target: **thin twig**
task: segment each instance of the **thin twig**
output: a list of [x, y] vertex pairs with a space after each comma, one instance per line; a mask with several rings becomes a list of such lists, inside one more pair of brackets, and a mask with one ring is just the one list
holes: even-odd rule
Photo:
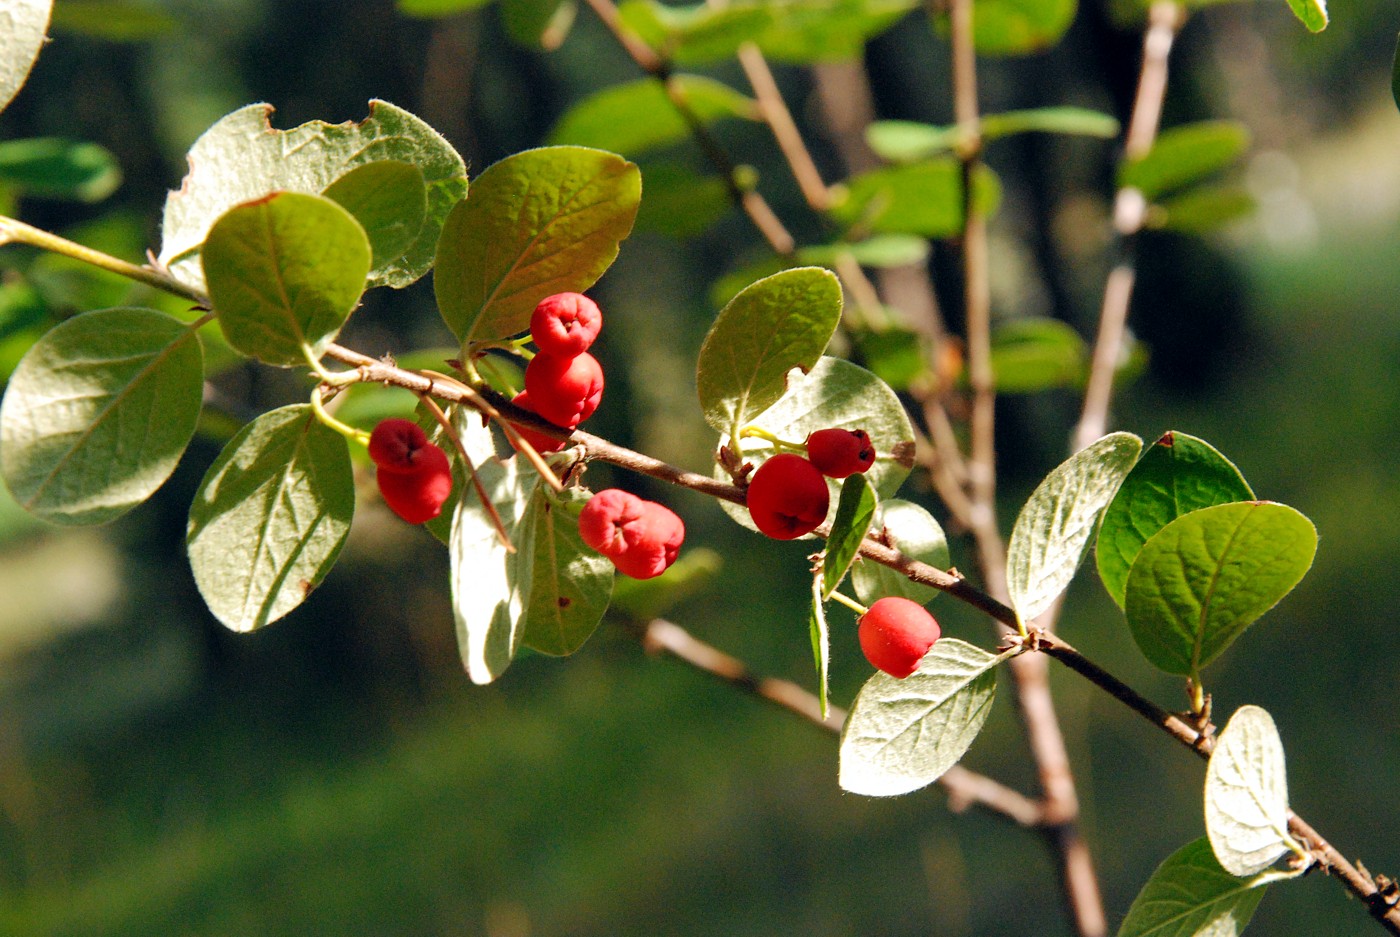
[[762, 52], [756, 44], [747, 43], [738, 48], [738, 59], [755, 94], [760, 113], [772, 131], [780, 150], [787, 161], [802, 194], [808, 205], [816, 212], [824, 212], [830, 204], [830, 193], [781, 94], [773, 75]]

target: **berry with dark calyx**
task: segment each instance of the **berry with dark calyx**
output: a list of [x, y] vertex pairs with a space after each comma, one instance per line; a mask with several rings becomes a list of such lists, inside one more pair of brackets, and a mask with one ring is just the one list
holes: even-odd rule
[[423, 451], [429, 447], [436, 448], [428, 439], [423, 429], [416, 422], [401, 418], [391, 418], [380, 421], [372, 431], [368, 445], [368, 456], [380, 468], [391, 472], [410, 473], [417, 471], [423, 458]]
[[858, 633], [859, 642], [868, 661], [878, 669], [896, 678], [903, 679], [915, 671], [920, 661], [942, 634], [940, 626], [929, 612], [916, 602], [900, 597], [892, 596], [879, 599], [859, 618]]
[[371, 458], [376, 462], [376, 481], [385, 502], [396, 514], [409, 523], [419, 524], [437, 517], [452, 491], [453, 483], [450, 463], [443, 449], [428, 440], [420, 427], [408, 420], [396, 419], [382, 421], [371, 435], [369, 450]]
[[586, 352], [570, 358], [541, 352], [534, 357], [527, 366], [525, 374], [525, 387], [535, 411], [549, 421], [558, 425], [572, 428], [593, 414], [600, 402], [604, 384], [602, 368], [594, 357]]
[[[530, 443], [536, 451], [543, 454], [562, 450], [569, 444], [565, 441], [553, 438], [521, 424], [512, 422], [510, 425], [514, 432]], [[517, 406], [532, 413], [536, 412], [527, 391], [522, 391], [514, 396], [511, 402]], [[566, 427], [572, 429], [573, 425]], [[511, 444], [515, 446], [514, 439]]]
[[684, 538], [684, 525], [680, 518], [666, 507], [618, 489], [606, 489], [595, 494], [584, 507], [579, 517], [580, 538], [589, 546], [611, 559], [618, 571], [637, 579], [653, 578], [666, 570], [676, 559]]
[[849, 430], [837, 428], [830, 428], [811, 432], [806, 441], [807, 457], [824, 475], [837, 479], [843, 479], [853, 474], [866, 472], [874, 463], [876, 454], [875, 448], [865, 430]]
[[812, 531], [824, 521], [829, 507], [830, 493], [825, 479], [819, 470], [807, 459], [791, 453], [781, 453], [771, 457], [760, 466], [754, 474], [747, 489], [747, 504], [751, 517], [759, 531], [774, 539], [794, 539]]
[[601, 310], [593, 301], [580, 293], [566, 292], [547, 297], [536, 306], [530, 321], [531, 337], [541, 352], [562, 357], [573, 357], [587, 350], [596, 338], [602, 326]]

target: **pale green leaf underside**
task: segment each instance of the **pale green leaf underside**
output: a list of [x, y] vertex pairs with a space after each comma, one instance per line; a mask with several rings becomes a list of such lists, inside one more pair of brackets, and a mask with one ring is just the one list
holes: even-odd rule
[[1108, 505], [1141, 451], [1141, 440], [1133, 434], [1120, 432], [1107, 435], [1074, 455], [1051, 472], [1035, 490], [1017, 518], [1008, 546], [1007, 576], [1012, 605], [1022, 621], [1030, 621], [1048, 608], [1070, 583], [1081, 562], [1101, 512]]
[[577, 518], [561, 504], [551, 499], [543, 485], [537, 485], [521, 526], [529, 529], [526, 538], [534, 545], [531, 572], [524, 601], [523, 643], [536, 651], [555, 656], [569, 655], [578, 650], [593, 633], [609, 605], [614, 577], [614, 567], [610, 560], [585, 545], [579, 535]]
[[1267, 873], [1247, 879], [1237, 878], [1222, 868], [1213, 854], [1208, 839], [1201, 838], [1181, 848], [1160, 865], [1136, 898], [1118, 932], [1117, 937], [1238, 937], [1253, 914], [1263, 895], [1265, 885], [1278, 877]]
[[843, 481], [827, 545], [823, 571], [822, 597], [826, 600], [839, 585], [855, 560], [861, 543], [870, 529], [877, 508], [878, 500], [870, 480], [865, 474], [853, 474]]
[[[947, 569], [951, 564], [946, 534], [937, 521], [927, 510], [911, 502], [898, 499], [887, 499], [880, 504], [873, 526], [874, 531], [883, 531], [890, 544], [904, 554], [940, 569]], [[852, 569], [852, 581], [858, 600], [868, 605], [884, 596], [900, 596], [925, 605], [941, 593], [932, 587], [914, 582], [887, 567], [861, 558]]]
[[51, 0], [9, 0], [0, 5], [0, 110], [7, 106], [25, 82], [43, 44], [53, 4]]
[[1128, 574], [1124, 611], [1134, 639], [1150, 662], [1169, 673], [1190, 675], [1212, 662], [1251, 624], [1283, 598], [1311, 567], [1318, 536], [1310, 520], [1292, 508], [1277, 503], [1255, 501], [1219, 505], [1195, 511], [1173, 520], [1146, 542]]
[[0, 411], [0, 472], [18, 504], [41, 518], [60, 524], [95, 524], [110, 521], [148, 498], [170, 475], [193, 434], [202, 403], [203, 355], [195, 333], [179, 321], [150, 309], [124, 308], [91, 312], [70, 319], [46, 333], [26, 354], [11, 377]]
[[552, 144], [572, 144], [614, 151], [634, 158], [655, 149], [690, 139], [691, 130], [667, 92], [684, 100], [698, 121], [705, 126], [726, 117], [755, 119], [757, 115], [755, 102], [729, 86], [706, 76], [679, 74], [669, 77], [667, 86], [652, 77], [609, 87], [582, 100], [568, 110], [550, 134]]
[[467, 194], [466, 164], [444, 138], [417, 117], [385, 101], [372, 100], [368, 117], [361, 121], [332, 124], [314, 120], [285, 132], [271, 128], [271, 105], [252, 104], [228, 114], [203, 133], [188, 153], [190, 169], [179, 190], [169, 193], [164, 210], [160, 259], [181, 282], [203, 289], [203, 273], [197, 254], [212, 224], [228, 209], [278, 189], [316, 195], [357, 166], [387, 159], [413, 164], [422, 172], [427, 189], [427, 216], [410, 247], [375, 276], [368, 285], [407, 286], [426, 273], [432, 264], [442, 223], [450, 209]]
[[474, 183], [471, 196], [449, 214], [437, 252], [434, 287], [441, 315], [451, 330], [462, 340], [490, 341], [525, 331], [536, 303], [554, 293], [586, 290], [609, 268], [632, 227], [640, 201], [641, 179], [637, 166], [614, 154], [579, 146], [541, 148], [517, 153], [487, 168]]
[[872, 796], [896, 796], [929, 785], [959, 761], [983, 726], [994, 698], [997, 657], [956, 639], [946, 638], [936, 642], [914, 673], [901, 680], [879, 671], [869, 679], [856, 698], [843, 731], [840, 749], [839, 784], [845, 791]]
[[229, 209], [212, 227], [201, 254], [210, 297], [229, 345], [242, 353], [273, 365], [305, 364], [307, 348], [317, 359], [337, 334], [360, 297], [371, 262], [371, 247], [363, 229], [347, 210], [326, 197], [298, 193], [282, 192]]
[[1325, 0], [1288, 0], [1288, 4], [1296, 16], [1306, 27], [1310, 31], [1316, 33], [1325, 29], [1328, 24], [1328, 14]]
[[834, 273], [817, 267], [804, 267], [783, 271], [753, 283], [733, 298], [721, 311], [702, 345], [697, 365], [697, 389], [706, 421], [719, 432], [733, 432], [766, 410], [782, 397], [787, 387], [789, 372], [798, 367], [807, 372], [816, 364], [840, 321], [842, 292]]
[[1207, 835], [1217, 860], [1231, 874], [1244, 877], [1261, 872], [1290, 850], [1291, 838], [1287, 831], [1288, 798], [1284, 751], [1275, 724], [1266, 710], [1248, 704], [1237, 709], [1216, 742], [1207, 768], [1204, 800]]
[[212, 613], [228, 628], [241, 632], [251, 631], [285, 615], [301, 603], [331, 569], [348, 533], [354, 510], [354, 483], [346, 438], [317, 421], [309, 405], [295, 405], [267, 412], [243, 428], [227, 445], [206, 474], [190, 510], [187, 548], [196, 583]]

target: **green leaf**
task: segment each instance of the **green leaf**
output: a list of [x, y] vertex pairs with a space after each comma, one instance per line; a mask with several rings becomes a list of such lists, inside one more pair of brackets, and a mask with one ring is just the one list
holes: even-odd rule
[[[1030, 109], [987, 115], [981, 118], [980, 132], [984, 142], [1019, 133], [1042, 132], [1096, 137], [1110, 139], [1116, 137], [1119, 131], [1118, 121], [1108, 115], [1088, 109], [1067, 106]], [[938, 126], [911, 121], [887, 120], [871, 122], [866, 131], [866, 141], [878, 155], [892, 162], [904, 163], [917, 161], [953, 151], [958, 145], [960, 134], [956, 125]]]
[[578, 3], [572, 0], [501, 0], [499, 9], [504, 27], [513, 40], [526, 47], [552, 51], [561, 45], [571, 29], [578, 11]]
[[1124, 604], [1126, 583], [1130, 569], [1144, 543], [1174, 519], [1198, 509], [1233, 502], [1253, 500], [1254, 494], [1233, 463], [1204, 441], [1179, 431], [1169, 431], [1155, 442], [1132, 469], [1103, 516], [1096, 547], [1097, 569], [1105, 587], [1120, 607]]
[[1236, 161], [1249, 146], [1249, 133], [1242, 123], [1234, 121], [1205, 121], [1174, 128], [1161, 133], [1152, 147], [1144, 156], [1123, 162], [1118, 177], [1119, 187], [1135, 187], [1150, 201], [1221, 171]]
[[877, 508], [878, 500], [870, 480], [863, 474], [854, 474], [846, 478], [842, 484], [836, 512], [828, 539], [823, 566], [821, 598], [826, 601], [838, 587], [857, 557], [861, 543], [869, 531]]
[[799, 250], [798, 257], [803, 263], [819, 266], [834, 266], [839, 258], [848, 257], [863, 266], [877, 268], [892, 268], [925, 262], [931, 249], [927, 240], [913, 235], [887, 234], [872, 237], [853, 243], [843, 241], [832, 244], [807, 246]]
[[104, 2], [100, 0], [66, 0], [54, 9], [52, 22], [53, 30], [93, 37], [111, 42], [138, 42], [166, 36], [176, 31], [181, 25], [176, 18], [161, 10], [126, 2]]
[[0, 142], [0, 183], [17, 189], [20, 194], [85, 202], [96, 202], [106, 198], [118, 187], [122, 179], [120, 168], [111, 153], [97, 144], [54, 138], [32, 138]]
[[1229, 874], [1244, 877], [1264, 871], [1295, 845], [1288, 831], [1288, 796], [1283, 746], [1274, 723], [1266, 710], [1248, 704], [1237, 709], [1218, 738], [1207, 767], [1204, 798], [1207, 835], [1217, 860]]
[[997, 392], [1006, 394], [1032, 393], [1054, 388], [1079, 386], [1086, 377], [1088, 350], [1084, 341], [1072, 327], [1062, 321], [1045, 317], [1027, 317], [1003, 321], [994, 329], [992, 337], [991, 361]]
[[825, 613], [823, 590], [823, 574], [814, 574], [812, 586], [812, 604], [809, 619], [809, 630], [818, 680], [818, 694], [821, 718], [825, 719], [828, 714], [830, 647], [829, 628]]
[[524, 601], [523, 644], [542, 653], [557, 656], [570, 655], [580, 648], [597, 627], [609, 605], [614, 576], [613, 563], [584, 544], [579, 535], [577, 516], [562, 503], [553, 499], [544, 485], [537, 485], [519, 529], [526, 530], [525, 539], [533, 545], [531, 574]]
[[995, 694], [995, 666], [1000, 658], [956, 639], [945, 638], [935, 643], [913, 674], [901, 680], [879, 671], [861, 689], [850, 711], [841, 737], [839, 783], [843, 790], [870, 796], [893, 796], [911, 792], [932, 783], [959, 761], [986, 722]]
[[774, 11], [768, 4], [738, 1], [721, 6], [703, 3], [686, 6], [670, 6], [650, 0], [624, 0], [617, 9], [622, 24], [669, 61], [684, 66], [714, 62], [732, 57], [743, 43], [756, 40], [773, 21]]
[[644, 197], [641, 202], [636, 221], [637, 231], [652, 231], [672, 237], [683, 238], [695, 236], [708, 229], [732, 208], [727, 185], [721, 177], [702, 176], [684, 167], [669, 163], [656, 163], [642, 168]]
[[1020, 55], [1045, 49], [1057, 43], [1069, 27], [1077, 10], [1076, 0], [976, 0], [974, 7], [974, 44], [978, 53], [985, 55]]
[[327, 187], [321, 194], [345, 208], [366, 232], [372, 252], [372, 277], [387, 275], [389, 263], [399, 259], [416, 239], [425, 219], [427, 210], [427, 192], [422, 171], [412, 164], [394, 160], [385, 160], [356, 167]]
[[1312, 522], [1291, 507], [1270, 502], [1253, 501], [1212, 506], [1177, 517], [1146, 541], [1133, 564], [1126, 581], [1125, 611], [1134, 639], [1150, 662], [1166, 672], [1193, 676], [1225, 650], [1241, 632], [1281, 600], [1298, 583], [1312, 564], [1318, 538]]
[[922, 335], [911, 330], [894, 326], [889, 326], [878, 330], [858, 331], [854, 334], [860, 357], [869, 369], [896, 390], [908, 390], [930, 373]]
[[734, 117], [752, 120], [757, 118], [756, 106], [752, 100], [725, 84], [706, 76], [679, 74], [669, 77], [667, 85], [650, 77], [606, 88], [578, 102], [565, 113], [549, 136], [552, 144], [573, 144], [618, 152], [634, 157], [690, 138], [691, 130], [668, 94], [668, 90], [684, 98], [701, 125], [709, 125], [721, 119]]
[[517, 552], [507, 553], [486, 510], [474, 495], [461, 498], [453, 515], [449, 546], [451, 592], [459, 647], [468, 677], [478, 685], [490, 684], [506, 670], [522, 642], [527, 589], [531, 580], [535, 548], [531, 535], [533, 526], [523, 522], [540, 477], [514, 457], [502, 462], [493, 458], [476, 465], [478, 475]]
[[51, 0], [9, 0], [0, 10], [0, 111], [6, 107], [22, 87], [43, 45], [53, 4]]
[[[934, 517], [923, 507], [905, 500], [889, 499], [880, 503], [873, 526], [888, 544], [905, 555], [940, 569], [948, 569], [951, 564], [946, 534]], [[917, 583], [883, 565], [862, 559], [857, 561], [852, 571], [852, 581], [858, 600], [868, 605], [885, 596], [900, 596], [921, 604], [928, 603], [941, 593], [932, 587]]]
[[892, 27], [918, 4], [913, 0], [788, 0], [772, 4], [773, 22], [757, 40], [760, 48], [771, 60], [795, 64], [859, 60], [869, 39]]
[[898, 163], [910, 163], [953, 152], [960, 138], [957, 126], [937, 126], [920, 122], [901, 120], [882, 120], [870, 123], [865, 130], [866, 142], [877, 155], [888, 161]]
[[732, 434], [776, 402], [788, 386], [788, 373], [796, 367], [808, 372], [816, 364], [839, 323], [842, 306], [842, 290], [835, 275], [821, 268], [805, 267], [781, 272], [757, 281], [743, 290], [721, 311], [700, 349], [697, 367], [697, 388], [705, 419], [716, 430]]
[[467, 193], [466, 169], [461, 157], [439, 134], [417, 117], [385, 101], [372, 100], [366, 120], [334, 124], [314, 120], [287, 131], [274, 130], [269, 122], [274, 108], [265, 104], [250, 105], [225, 116], [201, 135], [189, 152], [190, 170], [179, 189], [170, 193], [165, 204], [160, 259], [180, 281], [200, 289], [204, 285], [198, 254], [212, 224], [231, 207], [282, 190], [316, 195], [357, 166], [387, 160], [407, 162], [421, 169], [427, 188], [427, 216], [411, 247], [385, 271], [377, 274], [369, 285], [402, 288], [414, 282], [430, 268], [445, 216]]
[[197, 586], [214, 616], [232, 631], [248, 632], [280, 618], [301, 604], [332, 568], [348, 533], [354, 510], [354, 483], [346, 438], [318, 422], [310, 406], [302, 404], [269, 411], [248, 424], [229, 442], [204, 477], [189, 513], [187, 549]]
[[1205, 233], [1252, 213], [1257, 205], [1254, 196], [1238, 188], [1212, 186], [1193, 189], [1155, 204], [1149, 208], [1145, 226], [1155, 230], [1168, 230], [1183, 233]]
[[530, 149], [493, 164], [477, 178], [470, 197], [449, 214], [438, 249], [433, 285], [444, 321], [464, 343], [469, 340], [492, 341], [524, 331], [535, 305], [546, 296], [565, 291], [582, 292], [594, 284], [616, 258], [621, 241], [630, 233], [640, 201], [640, 173], [635, 165], [611, 153], [571, 146]]
[[1022, 622], [1028, 622], [1047, 609], [1066, 588], [1079, 567], [1101, 512], [1106, 508], [1141, 451], [1141, 440], [1133, 434], [1120, 432], [1107, 435], [1069, 458], [1043, 479], [1019, 514], [1009, 542], [1007, 576], [1011, 602]]
[[1288, 0], [1288, 4], [1294, 13], [1310, 32], [1316, 33], [1325, 29], [1328, 24], [1328, 16], [1325, 0]]
[[17, 503], [35, 515], [60, 524], [98, 524], [112, 520], [148, 498], [169, 477], [193, 434], [202, 404], [203, 358], [195, 332], [169, 316], [148, 309], [124, 308], [90, 312], [65, 321], [42, 336], [23, 357], [10, 380], [0, 411], [0, 471]]
[[[838, 223], [849, 226], [858, 224], [875, 233], [905, 233], [931, 238], [951, 237], [959, 233], [963, 225], [961, 168], [954, 159], [939, 159], [899, 166], [884, 167], [855, 176], [848, 181], [846, 198], [832, 206], [830, 214]], [[983, 215], [993, 214], [1000, 199], [1000, 184], [990, 169], [980, 166], [974, 187], [976, 204]]]
[[1166, 859], [1157, 869], [1134, 901], [1116, 937], [1238, 937], [1253, 914], [1264, 893], [1264, 886], [1279, 877], [1266, 873], [1247, 879], [1237, 878], [1222, 868], [1213, 854], [1208, 839], [1201, 838], [1183, 847]]
[[318, 360], [359, 301], [371, 263], [370, 245], [364, 231], [349, 212], [325, 197], [282, 191], [230, 209], [211, 228], [202, 255], [210, 297], [228, 343], [242, 353], [274, 365], [288, 366], [307, 363], [306, 348]]
[[397, 4], [400, 12], [408, 16], [423, 18], [433, 18], [453, 15], [483, 6], [491, 0], [398, 0]]

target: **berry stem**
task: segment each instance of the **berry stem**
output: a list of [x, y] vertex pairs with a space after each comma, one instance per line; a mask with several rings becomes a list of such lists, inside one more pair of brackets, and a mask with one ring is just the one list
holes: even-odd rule
[[325, 408], [322, 397], [322, 385], [318, 385], [312, 390], [310, 401], [313, 411], [319, 421], [324, 425], [361, 445], [368, 446], [370, 434], [350, 426], [336, 419]]
[[828, 598], [836, 601], [855, 611], [858, 615], [863, 616], [868, 613], [869, 609], [857, 601], [845, 595], [839, 591], [833, 590], [828, 597]]
[[805, 444], [785, 440], [768, 431], [753, 425], [741, 429], [740, 437], [754, 437], [763, 439], [772, 443], [778, 451], [789, 451], [800, 454], [807, 452]]

